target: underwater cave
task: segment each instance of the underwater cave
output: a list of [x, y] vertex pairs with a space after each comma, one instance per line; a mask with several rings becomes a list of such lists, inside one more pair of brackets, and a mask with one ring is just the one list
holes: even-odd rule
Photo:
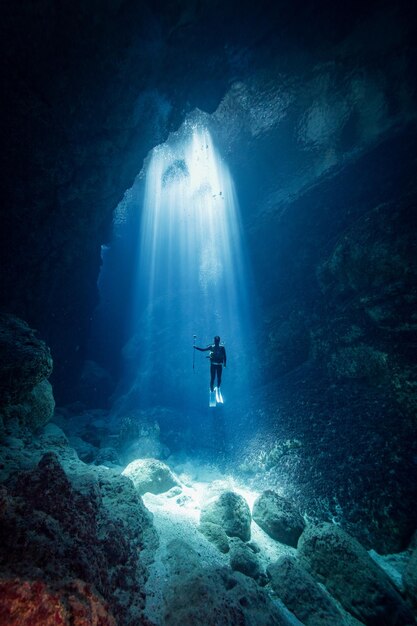
[[409, 0], [334, 3], [329, 0], [107, 0], [26, 0], [2, 5], [2, 41], [0, 291], [0, 625], [11, 626], [273, 626], [412, 626], [417, 618], [417, 9]]

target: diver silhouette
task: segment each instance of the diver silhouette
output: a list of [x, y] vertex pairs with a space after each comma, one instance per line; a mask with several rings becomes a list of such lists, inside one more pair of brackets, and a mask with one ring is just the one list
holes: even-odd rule
[[226, 351], [224, 346], [220, 344], [220, 336], [214, 336], [214, 344], [210, 345], [205, 348], [198, 347], [194, 345], [194, 349], [198, 350], [202, 352], [206, 351], [210, 351], [210, 391], [214, 392], [214, 382], [217, 374], [217, 387], [220, 392], [220, 388], [222, 377], [223, 364], [226, 368]]

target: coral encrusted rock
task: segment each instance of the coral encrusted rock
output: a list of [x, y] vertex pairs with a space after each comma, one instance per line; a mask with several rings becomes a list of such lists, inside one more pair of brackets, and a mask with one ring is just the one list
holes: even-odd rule
[[178, 480], [167, 465], [156, 459], [137, 459], [129, 464], [123, 471], [123, 475], [128, 477], [133, 483], [139, 494], [143, 495], [148, 492], [157, 495], [165, 492], [169, 490], [173, 487], [180, 484]]
[[[93, 594], [101, 595], [109, 606], [109, 611], [118, 623], [127, 626], [141, 625], [144, 608], [144, 588], [147, 577], [147, 567], [155, 549], [156, 539], [151, 517], [129, 480], [106, 468], [83, 465], [75, 455], [68, 457], [68, 469], [66, 473], [55, 453], [50, 452], [43, 455], [36, 468], [13, 474], [0, 490], [0, 537], [7, 537], [7, 541], [0, 541], [0, 572], [5, 572], [7, 578], [16, 578], [26, 581], [40, 580], [54, 590], [70, 581], [77, 580], [91, 588]], [[46, 620], [33, 624], [48, 624]], [[29, 601], [33, 590], [28, 590]], [[101, 622], [91, 622], [86, 618], [85, 624]]]
[[325, 593], [314, 579], [300, 564], [296, 558], [286, 555], [279, 558], [277, 562], [269, 565], [267, 570], [273, 590], [289, 609], [305, 626], [343, 626], [347, 624], [343, 615], [329, 595]]
[[99, 626], [117, 626], [116, 621], [109, 611], [106, 603], [93, 592], [90, 587], [81, 581], [72, 581], [61, 588], [49, 587], [41, 580], [29, 581], [18, 579], [0, 580], [0, 623], [9, 626], [54, 626], [58, 624], [76, 626], [85, 626], [90, 623]]
[[373, 561], [363, 546], [348, 534], [334, 524], [323, 523], [306, 529], [300, 537], [298, 548], [299, 554], [314, 575], [342, 605], [350, 613], [366, 625], [375, 626], [409, 626], [415, 623], [414, 618], [408, 606], [394, 588], [385, 572]]
[[305, 527], [305, 523], [300, 513], [292, 503], [271, 490], [266, 490], [256, 500], [254, 504], [252, 513], [254, 521], [272, 538], [282, 543], [295, 547], [297, 547], [298, 540]]
[[200, 519], [201, 523], [210, 522], [221, 526], [229, 537], [238, 537], [244, 541], [249, 541], [251, 536], [251, 516], [249, 507], [245, 499], [237, 493], [231, 492], [224, 492], [214, 501], [210, 503], [202, 510]]

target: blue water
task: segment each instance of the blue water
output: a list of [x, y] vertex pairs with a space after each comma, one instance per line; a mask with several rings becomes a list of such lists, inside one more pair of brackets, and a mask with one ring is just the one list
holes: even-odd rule
[[[120, 382], [114, 398], [114, 410], [121, 415], [134, 409], [151, 411], [160, 406], [161, 430], [171, 432], [169, 445], [177, 430], [187, 433], [182, 445], [210, 449], [215, 454], [235, 438], [243, 398], [247, 398], [251, 379], [250, 364], [254, 349], [252, 303], [256, 301], [247, 263], [240, 219], [238, 196], [227, 163], [219, 153], [209, 130], [200, 120], [187, 122], [165, 143], [152, 150], [133, 188], [129, 190], [115, 214], [114, 241], [103, 253], [103, 267], [99, 285], [102, 303], [98, 318], [107, 318], [108, 330], [121, 324], [125, 330], [116, 332], [125, 337], [119, 372]], [[209, 410], [209, 367], [208, 352], [194, 352], [193, 343], [202, 348], [212, 344], [215, 335], [219, 335], [228, 355], [227, 368], [223, 368], [222, 392], [225, 404]], [[116, 302], [123, 311], [117, 319], [109, 314]], [[174, 410], [177, 418], [168, 417], [165, 409]]]

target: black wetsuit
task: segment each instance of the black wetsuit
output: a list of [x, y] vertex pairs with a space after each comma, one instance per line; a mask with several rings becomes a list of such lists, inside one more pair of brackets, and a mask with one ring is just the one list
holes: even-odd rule
[[210, 362], [211, 360], [210, 369], [210, 390], [213, 391], [214, 387], [214, 382], [217, 374], [217, 387], [219, 388], [221, 384], [223, 364], [226, 366], [226, 351], [224, 346], [214, 344], [204, 348], [200, 348], [196, 346], [196, 349], [200, 351], [210, 351]]

